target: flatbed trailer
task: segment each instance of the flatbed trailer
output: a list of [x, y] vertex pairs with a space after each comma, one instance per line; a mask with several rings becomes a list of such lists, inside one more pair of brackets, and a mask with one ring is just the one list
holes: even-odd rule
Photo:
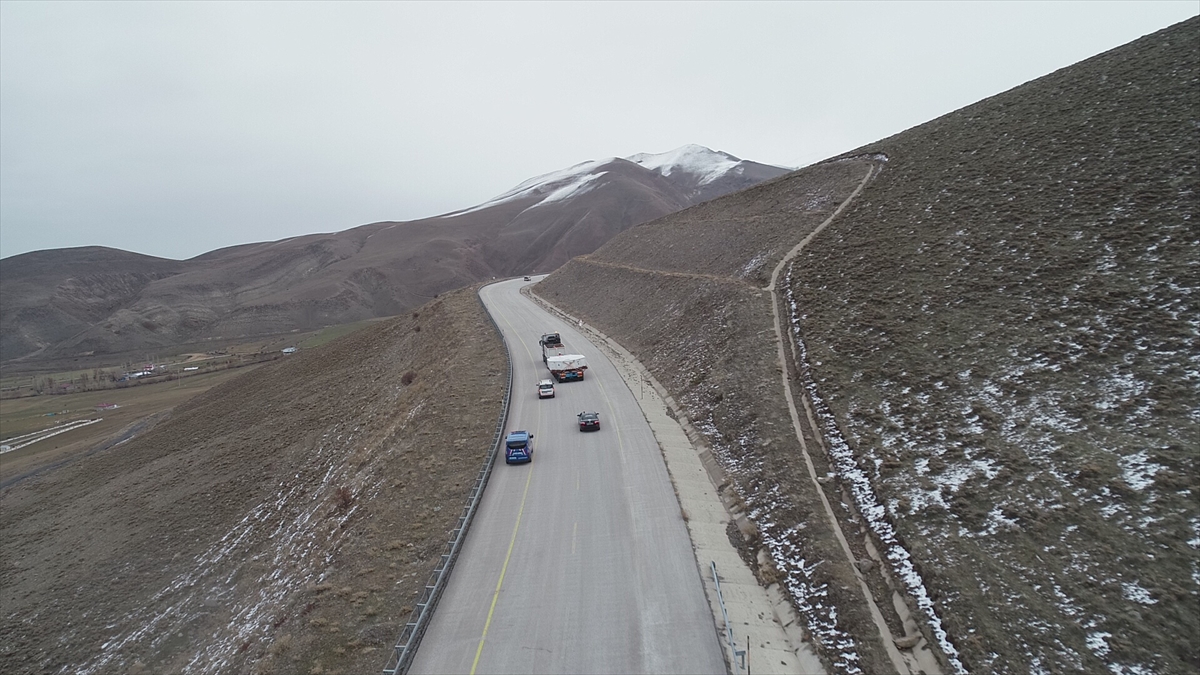
[[542, 334], [539, 341], [542, 351], [543, 361], [554, 378], [559, 382], [582, 380], [587, 367], [586, 358], [579, 354], [571, 354], [563, 343], [558, 332]]

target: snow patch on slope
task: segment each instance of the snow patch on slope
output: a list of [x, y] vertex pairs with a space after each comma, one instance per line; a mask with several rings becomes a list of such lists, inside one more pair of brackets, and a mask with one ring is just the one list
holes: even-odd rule
[[581, 195], [589, 191], [595, 187], [593, 184], [596, 180], [608, 173], [606, 170], [601, 172], [582, 176], [558, 188], [552, 192], [535, 206], [539, 206], [555, 202], [564, 200], [577, 194]]
[[659, 154], [639, 153], [626, 158], [628, 160], [666, 177], [678, 172], [690, 174], [697, 179], [697, 186], [708, 184], [737, 169], [743, 161], [724, 152], [714, 151], [706, 147], [694, 144], [688, 144], [674, 150]]
[[[803, 386], [813, 407], [833, 465], [832, 474], [838, 475], [847, 485], [860, 513], [883, 547], [894, 572], [899, 576], [925, 617], [938, 645], [956, 674], [964, 675], [968, 672], [948, 634], [934, 601], [911, 554], [898, 536], [894, 526], [887, 517], [888, 511], [875, 492], [867, 472], [859, 466], [828, 405], [817, 389], [806, 345], [801, 335], [800, 316], [792, 279], [793, 264], [789, 265], [786, 277], [787, 301], [790, 308], [789, 320]], [[974, 468], [986, 473], [994, 470], [990, 463]]]
[[444, 215], [443, 219], [471, 213], [521, 199], [535, 198], [540, 195], [546, 195], [533, 206], [535, 206], [562, 200], [577, 194], [582, 194], [596, 187], [595, 180], [608, 172], [596, 170], [617, 158], [607, 158], [602, 160], [582, 162], [571, 167], [532, 178], [523, 182], [512, 189], [488, 201], [474, 207]]
[[554, 191], [566, 185], [593, 178], [599, 174], [593, 174], [598, 168], [607, 164], [616, 159], [611, 157], [600, 160], [582, 162], [571, 167], [541, 175], [530, 179], [523, 182], [511, 190], [489, 201], [490, 204], [500, 203], [523, 197]]

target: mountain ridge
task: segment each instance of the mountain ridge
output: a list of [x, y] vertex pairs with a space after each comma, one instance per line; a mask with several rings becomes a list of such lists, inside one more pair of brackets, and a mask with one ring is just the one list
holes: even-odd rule
[[[589, 253], [623, 230], [788, 172], [786, 168], [755, 163], [694, 144], [668, 152], [590, 160], [527, 180], [481, 205], [414, 221], [381, 221], [339, 231], [229, 246], [180, 261], [98, 247], [38, 251], [5, 258], [0, 273], [5, 290], [0, 295], [0, 361], [157, 349], [195, 340], [269, 334], [399, 314], [443, 292], [493, 277], [551, 271], [575, 256]], [[88, 270], [103, 270], [104, 277], [89, 276]]]

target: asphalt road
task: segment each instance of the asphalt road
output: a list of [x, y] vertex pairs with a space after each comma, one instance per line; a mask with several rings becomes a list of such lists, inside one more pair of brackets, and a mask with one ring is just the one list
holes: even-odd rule
[[[535, 434], [533, 463], [508, 466], [499, 458], [461, 554], [410, 671], [414, 673], [725, 673], [726, 669], [685, 525], [659, 449], [632, 393], [603, 354], [568, 325], [543, 311], [517, 291], [525, 283], [517, 280], [485, 286], [480, 295], [497, 320], [514, 360], [514, 388], [508, 430], [525, 429]], [[538, 400], [535, 383], [550, 376], [540, 358], [539, 335], [557, 329], [570, 352], [584, 354], [590, 364], [584, 381], [556, 384], [556, 398]], [[581, 433], [575, 415], [584, 410], [600, 412], [601, 431]]]

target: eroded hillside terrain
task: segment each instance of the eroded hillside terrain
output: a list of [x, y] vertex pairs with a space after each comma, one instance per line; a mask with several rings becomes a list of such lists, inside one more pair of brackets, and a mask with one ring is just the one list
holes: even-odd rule
[[[868, 147], [742, 192], [627, 231], [590, 256], [575, 260], [536, 286], [534, 291], [628, 346], [684, 406], [748, 503], [772, 563], [762, 580], [783, 579], [833, 673], [882, 672], [891, 668], [856, 581], [862, 578], [890, 626], [902, 619], [891, 610], [893, 592], [924, 622], [926, 636], [948, 672], [1192, 672], [1200, 667], [1195, 638], [1200, 632], [1200, 514], [1196, 460], [1200, 423], [1200, 241], [1193, 221], [1196, 207], [1200, 20], [1191, 20]], [[872, 166], [880, 170], [787, 268], [775, 301], [783, 313], [792, 388], [806, 405], [799, 422], [818, 480], [811, 479], [783, 399], [769, 294], [762, 290], [779, 260], [848, 197]], [[818, 487], [836, 507], [838, 526], [822, 515]], [[835, 528], [844, 532], [856, 563], [851, 565], [835, 541]]]
[[0, 671], [114, 673], [202, 672], [378, 672], [441, 552], [493, 439], [507, 373], [504, 349], [472, 288], [446, 295], [407, 315], [367, 327], [333, 343], [273, 362], [189, 401], [146, 435], [0, 491]]
[[863, 149], [890, 157], [882, 174], [797, 260], [791, 275], [799, 325], [819, 392], [936, 592], [953, 632], [972, 650], [975, 667], [991, 672], [1173, 672], [1200, 667], [1195, 635], [1200, 635], [1200, 520], [1197, 454], [1200, 441], [1200, 235], [1195, 219], [1199, 189], [1196, 85], [1200, 80], [1200, 23], [1192, 21]]

